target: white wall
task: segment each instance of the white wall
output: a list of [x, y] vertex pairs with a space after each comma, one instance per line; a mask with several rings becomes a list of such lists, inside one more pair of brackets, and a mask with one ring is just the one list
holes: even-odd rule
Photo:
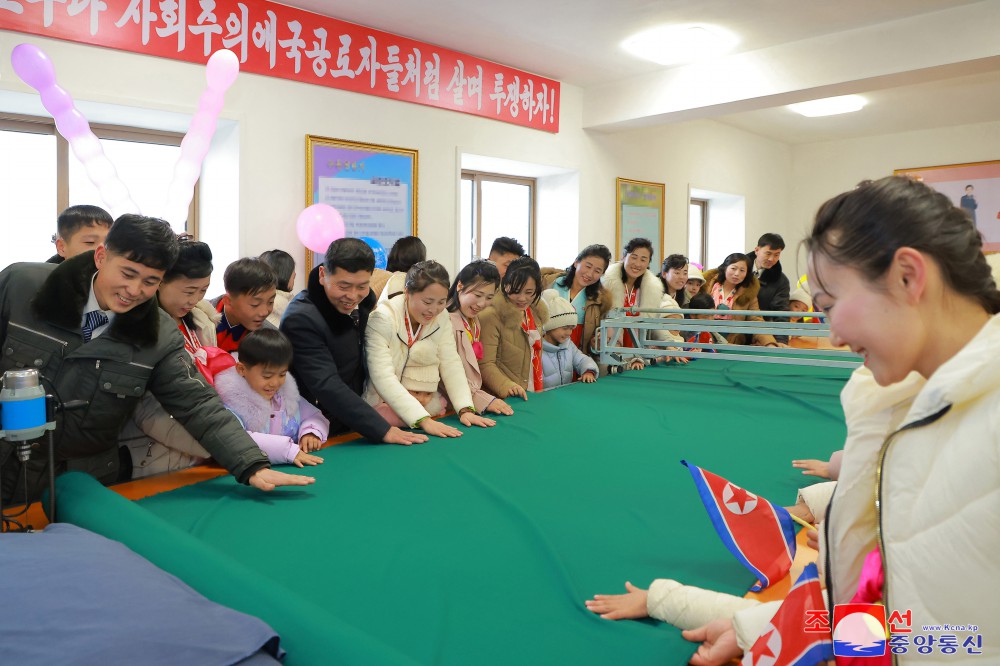
[[792, 176], [789, 212], [790, 227], [798, 230], [797, 236], [802, 238], [810, 227], [818, 207], [827, 199], [854, 186], [862, 180], [892, 175], [894, 169], [910, 168], [993, 160], [997, 159], [1000, 145], [1000, 121], [884, 135], [848, 140], [807, 144], [794, 147], [792, 151]]
[[[457, 156], [465, 153], [549, 165], [573, 175], [551, 178], [550, 196], [539, 202], [542, 247], [537, 254], [544, 265], [568, 266], [579, 247], [592, 243], [615, 244], [615, 180], [617, 176], [666, 183], [665, 252], [683, 251], [687, 246], [687, 194], [689, 186], [742, 195], [746, 198], [746, 237], [752, 240], [767, 230], [788, 234], [787, 210], [792, 178], [792, 149], [787, 145], [708, 120], [612, 134], [586, 132], [582, 128], [582, 93], [574, 86], [562, 85], [560, 132], [556, 135], [448, 111], [253, 74], [242, 74], [227, 95], [222, 117], [230, 123], [212, 145], [228, 152], [207, 161], [205, 177], [217, 191], [203, 201], [201, 227], [223, 266], [236, 256], [253, 255], [275, 247], [285, 248], [305, 263], [293, 226], [305, 203], [305, 134], [310, 134], [418, 149], [419, 153], [418, 228], [432, 255], [453, 271], [457, 266], [457, 205], [460, 165]], [[192, 115], [204, 86], [204, 66], [0, 31], [0, 54], [8, 54], [15, 44], [27, 41], [38, 45], [52, 58], [60, 84], [77, 100]], [[0, 90], [35, 94], [13, 74], [7, 55], [0, 57]], [[224, 219], [238, 215], [239, 231], [234, 233]], [[573, 244], [549, 245], [553, 238], [574, 238]], [[578, 187], [578, 199], [566, 202], [564, 193]], [[297, 281], [302, 285], [305, 275], [300, 264]]]
[[[745, 237], [752, 242], [764, 232], [776, 232], [785, 235], [791, 231], [785, 222], [791, 172], [791, 149], [788, 145], [709, 120], [701, 120], [616, 134], [594, 135], [606, 156], [602, 163], [605, 219], [611, 228], [611, 239], [600, 241], [581, 236], [580, 242], [614, 242], [614, 180], [617, 176], [666, 184], [664, 254], [685, 253], [687, 248], [688, 193], [689, 187], [745, 196], [746, 216]], [[729, 252], [751, 249], [753, 245], [734, 248]], [[745, 242], [740, 238], [733, 241], [734, 245]]]

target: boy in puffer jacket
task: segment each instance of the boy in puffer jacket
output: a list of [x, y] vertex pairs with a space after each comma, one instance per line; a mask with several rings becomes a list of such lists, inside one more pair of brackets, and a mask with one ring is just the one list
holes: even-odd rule
[[329, 432], [329, 422], [318, 409], [300, 397], [294, 378], [287, 372], [292, 356], [292, 346], [286, 336], [277, 330], [262, 328], [244, 337], [239, 344], [237, 365], [215, 375], [215, 387], [226, 407], [236, 415], [246, 430], [273, 464], [289, 463], [297, 466], [321, 464], [323, 459], [308, 452], [318, 450], [326, 440]]
[[595, 361], [577, 348], [570, 338], [573, 331], [578, 322], [578, 316], [574, 307], [554, 290], [550, 289], [543, 292], [542, 296], [549, 308], [550, 317], [543, 327], [542, 352], [541, 356], [542, 360], [544, 388], [548, 389], [572, 383], [577, 377], [586, 384], [597, 381], [598, 367]]

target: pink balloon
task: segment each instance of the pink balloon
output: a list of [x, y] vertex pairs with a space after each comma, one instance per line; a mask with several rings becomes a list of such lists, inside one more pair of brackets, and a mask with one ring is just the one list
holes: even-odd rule
[[31, 44], [21, 43], [13, 49], [11, 55], [11, 63], [15, 72], [25, 83], [39, 91], [54, 85], [56, 78], [53, 64], [47, 55], [39, 48]]
[[222, 49], [214, 53], [208, 61], [206, 68], [206, 78], [209, 88], [223, 93], [234, 83], [239, 71], [239, 59], [233, 52], [227, 49]]
[[202, 94], [199, 100], [199, 106], [195, 115], [203, 115], [215, 119], [222, 110], [224, 103], [224, 97], [222, 92], [217, 91], [210, 89], [206, 89]]
[[345, 233], [344, 221], [340, 213], [334, 208], [325, 204], [314, 204], [304, 209], [297, 218], [297, 233], [300, 240], [306, 247], [315, 252], [325, 253], [331, 242], [344, 237]]

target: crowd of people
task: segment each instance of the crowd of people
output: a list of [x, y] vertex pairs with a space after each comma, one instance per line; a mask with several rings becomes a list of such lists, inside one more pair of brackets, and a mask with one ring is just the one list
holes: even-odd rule
[[[606, 245], [588, 245], [566, 269], [541, 268], [513, 238], [497, 238], [487, 258], [470, 262], [452, 278], [417, 237], [401, 238], [391, 250], [386, 271], [376, 269], [373, 250], [358, 238], [335, 240], [294, 296], [295, 261], [281, 249], [235, 261], [224, 270], [224, 295], [205, 300], [214, 268], [207, 244], [174, 233], [164, 221], [132, 214], [113, 219], [96, 206], [74, 206], [59, 216], [55, 255], [46, 263], [16, 263], [0, 273], [2, 369], [36, 368], [61, 400], [87, 400], [87, 409], [63, 415], [58, 469], [81, 469], [107, 484], [188, 466], [212, 457], [240, 481], [264, 490], [314, 482], [311, 477], [275, 471], [271, 465], [313, 466], [323, 462], [314, 452], [332, 435], [354, 431], [372, 442], [407, 445], [464, 434], [439, 418], [452, 410], [463, 427], [492, 427], [531, 394], [577, 381], [595, 383], [603, 373], [596, 357], [598, 326], [612, 308], [705, 310], [701, 317], [761, 320], [738, 311], [825, 311], [834, 344], [847, 346], [865, 358], [842, 395], [849, 432], [833, 497], [837, 510], [810, 505], [809, 518], [825, 518], [824, 555], [828, 592], [838, 602], [856, 598], [862, 563], [871, 551], [880, 554], [884, 584], [874, 596], [932, 617], [997, 617], [991, 583], [1000, 582], [993, 532], [1000, 533], [997, 401], [1000, 294], [981, 252], [981, 238], [962, 211], [923, 184], [896, 177], [862, 185], [825, 203], [807, 240], [812, 292], [791, 288], [779, 261], [786, 244], [779, 234], [763, 234], [753, 251], [732, 253], [716, 268], [702, 271], [681, 254], [669, 254], [654, 273], [652, 244], [646, 238], [629, 239], [616, 262]], [[739, 655], [761, 620], [741, 619], [761, 609], [720, 601], [697, 617], [716, 616], [684, 634], [703, 644], [692, 663], [715, 664]], [[676, 616], [665, 608], [678, 602], [679, 583], [657, 581], [650, 592], [630, 585], [625, 595], [597, 595], [587, 606], [609, 619]], [[0, 444], [3, 502], [36, 497], [42, 486], [44, 461], [19, 462], [6, 442]], [[685, 334], [666, 323], [649, 336], [664, 343], [707, 342], [782, 346], [788, 341], [766, 334]], [[620, 347], [638, 346], [631, 329], [617, 331]], [[961, 596], [929, 583], [951, 579]], [[647, 362], [636, 356], [627, 365], [640, 370]]]

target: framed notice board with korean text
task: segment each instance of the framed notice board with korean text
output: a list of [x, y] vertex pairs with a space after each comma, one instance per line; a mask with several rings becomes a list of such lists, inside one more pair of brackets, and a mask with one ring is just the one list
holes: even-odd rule
[[[346, 237], [374, 239], [388, 251], [398, 238], [417, 234], [418, 150], [306, 135], [306, 171], [307, 175], [306, 206], [321, 203], [334, 207], [343, 216]], [[322, 255], [306, 250], [306, 272], [322, 260]]]
[[665, 184], [617, 178], [616, 183], [616, 246], [613, 253], [616, 260], [621, 258], [624, 245], [632, 238], [642, 237], [650, 240], [655, 250], [650, 262], [650, 269], [656, 274], [663, 257], [664, 200]]

